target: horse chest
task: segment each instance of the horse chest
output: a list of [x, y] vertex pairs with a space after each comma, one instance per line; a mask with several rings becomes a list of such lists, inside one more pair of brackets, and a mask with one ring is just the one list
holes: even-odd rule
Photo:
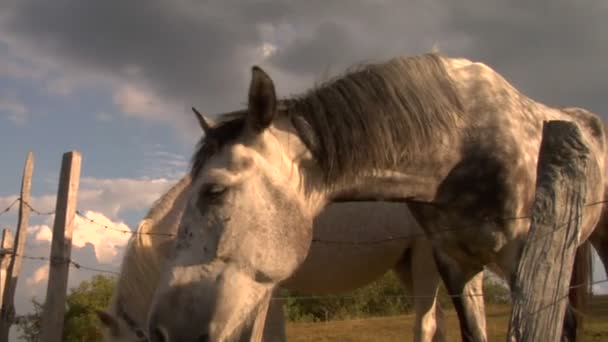
[[439, 185], [432, 205], [424, 204], [413, 204], [409, 207], [436, 245], [447, 251], [456, 258], [481, 263], [491, 262], [496, 255], [508, 242], [526, 231], [530, 221], [507, 219], [523, 216], [528, 212], [534, 196], [535, 175], [529, 171], [536, 169], [527, 164], [535, 161], [527, 159], [521, 149], [497, 148], [490, 151], [483, 149], [476, 149], [469, 153], [465, 153], [463, 158], [453, 167]]

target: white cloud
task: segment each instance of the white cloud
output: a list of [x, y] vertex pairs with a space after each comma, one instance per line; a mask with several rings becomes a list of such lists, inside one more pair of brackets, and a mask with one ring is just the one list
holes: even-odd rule
[[[117, 272], [127, 243], [131, 235], [105, 228], [106, 226], [122, 230], [132, 230], [118, 217], [130, 210], [146, 210], [176, 181], [165, 178], [148, 178], [134, 179], [122, 178], [114, 179], [82, 178], [78, 197], [78, 209], [87, 219], [77, 216], [75, 220], [76, 227], [73, 232], [72, 251], [71, 256], [73, 260], [84, 266]], [[46, 292], [48, 273], [48, 261], [24, 259], [15, 301], [18, 315], [32, 310], [30, 299], [35, 296], [38, 300], [43, 300]], [[52, 239], [52, 230], [53, 216], [37, 216], [33, 214], [30, 219], [32, 223], [28, 229], [25, 254], [29, 256], [48, 258], [50, 254], [50, 243]], [[56, 194], [45, 194], [40, 196], [33, 196], [29, 202], [39, 211], [46, 212], [54, 210]], [[70, 267], [68, 288], [76, 286], [82, 281], [90, 278], [96, 272]], [[1, 216], [3, 222], [9, 222], [13, 230], [19, 205], [14, 205], [11, 211]], [[16, 199], [17, 195], [0, 197], [0, 210], [6, 208]], [[169, 154], [159, 153], [169, 159]], [[179, 156], [173, 156], [174, 159], [179, 160]], [[33, 222], [42, 220], [39, 224]]]
[[[85, 218], [76, 216], [72, 239], [72, 259], [82, 265], [102, 270], [118, 271], [125, 247], [131, 235], [120, 232], [113, 229], [130, 231], [132, 229], [118, 217], [132, 210], [139, 211], [132, 224], [136, 225], [146, 211], [175, 181], [163, 178], [149, 179], [109, 179], [83, 178], [80, 185], [78, 208]], [[24, 259], [20, 280], [16, 296], [16, 306], [18, 313], [29, 312], [32, 308], [30, 300], [33, 296], [43, 301], [46, 291], [48, 274], [45, 267], [49, 261]], [[29, 256], [47, 258], [50, 254], [50, 243], [52, 239], [52, 227], [54, 216], [37, 216], [33, 213], [30, 219], [25, 254]], [[55, 193], [31, 197], [32, 206], [40, 211], [53, 211], [55, 202]], [[71, 267], [68, 286], [73, 287], [97, 273], [82, 269], [78, 269]], [[1, 216], [1, 223], [8, 223], [14, 233], [14, 224], [17, 220], [18, 205], [14, 205], [11, 211]], [[5, 208], [13, 202], [17, 195], [0, 197], [0, 210]]]
[[[72, 234], [72, 251], [77, 254], [79, 248], [84, 248], [88, 245], [93, 246], [95, 257], [94, 264], [118, 264], [123, 251], [131, 235], [123, 232], [128, 232], [132, 231], [129, 226], [122, 222], [113, 221], [101, 213], [87, 210], [84, 214], [84, 218], [77, 215], [75, 218], [75, 225]], [[36, 250], [45, 249], [49, 249], [52, 238], [52, 228], [48, 225], [29, 226], [28, 233], [29, 246], [34, 246]], [[28, 280], [28, 284], [32, 284], [37, 283], [43, 280], [44, 271], [40, 267]], [[46, 221], [51, 222], [55, 219], [51, 215]]]
[[103, 213], [109, 217], [115, 219], [119, 213], [128, 210], [139, 210], [148, 208], [158, 197], [172, 186], [175, 180], [163, 178], [154, 178], [156, 179], [144, 178], [137, 179], [125, 178], [103, 179], [97, 178], [86, 177], [81, 179], [81, 190], [79, 193], [79, 208], [82, 210], [94, 210]]
[[[71, 259], [82, 266], [106, 271], [118, 272], [125, 248], [132, 234], [125, 234], [105, 227], [110, 227], [122, 230], [131, 231], [130, 227], [123, 222], [112, 220], [101, 213], [92, 211], [87, 211], [84, 218], [76, 216], [72, 239]], [[48, 257], [50, 253], [52, 234], [51, 223], [54, 217], [50, 216], [46, 218], [47, 224], [29, 226], [28, 230], [25, 254], [29, 256], [46, 258], [43, 260], [24, 259], [20, 278], [23, 285], [17, 287], [16, 306], [18, 315], [31, 310], [30, 298], [35, 297], [43, 302], [46, 293], [49, 271]], [[74, 287], [98, 272], [81, 268], [69, 267], [68, 289]]]
[[28, 233], [37, 243], [42, 242], [50, 242], [52, 239], [52, 229], [47, 225], [36, 225], [28, 227]]
[[72, 245], [81, 248], [88, 243], [93, 245], [95, 249], [95, 254], [99, 263], [106, 264], [110, 264], [119, 261], [117, 257], [121, 254], [131, 235], [124, 233], [132, 230], [123, 222], [114, 222], [101, 213], [90, 211], [86, 211], [84, 215], [86, 219], [79, 216], [76, 217], [75, 227], [72, 240]]
[[42, 283], [46, 283], [49, 273], [49, 265], [47, 264], [37, 268], [31, 276], [26, 279], [26, 284], [31, 287], [32, 286], [37, 285]]
[[[175, 183], [183, 174], [176, 175], [176, 179], [160, 178], [113, 178], [109, 179], [88, 177], [81, 178], [78, 196], [78, 208], [81, 212], [94, 211], [101, 213], [112, 219], [116, 219], [118, 215], [126, 211], [146, 209]], [[45, 213], [54, 211], [55, 206], [56, 194], [45, 194], [38, 196], [31, 196], [30, 203], [37, 211]], [[15, 194], [7, 196], [0, 197], [0, 210], [4, 209], [19, 196]], [[19, 206], [15, 204], [9, 214], [14, 216]]]
[[163, 110], [164, 104], [159, 101], [157, 96], [139, 86], [132, 84], [124, 84], [114, 91], [113, 102], [126, 114], [132, 116], [157, 120], [166, 117], [167, 110]]

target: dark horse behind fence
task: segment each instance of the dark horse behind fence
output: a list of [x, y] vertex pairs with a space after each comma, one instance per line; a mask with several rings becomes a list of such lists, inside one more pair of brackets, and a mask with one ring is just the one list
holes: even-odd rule
[[[590, 151], [586, 204], [601, 201], [604, 196], [603, 179], [605, 144], [602, 123], [597, 116], [581, 109], [563, 110], [549, 107], [526, 97], [488, 66], [467, 60], [428, 54], [363, 66], [311, 90], [301, 96], [277, 100], [272, 79], [258, 67], [253, 68], [247, 109], [221, 117], [221, 122], [209, 129], [193, 159], [193, 185], [170, 260], [164, 270], [150, 313], [149, 326], [154, 341], [214, 341], [235, 340], [276, 286], [291, 275], [305, 258], [312, 241], [312, 220], [329, 202], [355, 200], [408, 200], [410, 208], [437, 248], [436, 259], [459, 316], [464, 341], [484, 341], [486, 333], [476, 325], [477, 310], [474, 301], [462, 295], [466, 284], [487, 265], [496, 265], [507, 280], [513, 281], [530, 223], [528, 219], [535, 192], [537, 162], [544, 120], [566, 120], [577, 124]], [[586, 206], [581, 229], [581, 243], [591, 235], [600, 217], [601, 206]]]

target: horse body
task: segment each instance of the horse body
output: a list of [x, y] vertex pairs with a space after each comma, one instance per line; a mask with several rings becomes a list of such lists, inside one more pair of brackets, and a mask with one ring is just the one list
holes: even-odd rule
[[[316, 218], [313, 228], [313, 236], [318, 242], [312, 244], [306, 259], [293, 275], [281, 284], [293, 290], [320, 293], [336, 293], [348, 291], [364, 286], [383, 275], [388, 265], [396, 265], [404, 256], [404, 252], [412, 249], [416, 244], [427, 251], [431, 251], [432, 247], [424, 237], [422, 231], [405, 205], [394, 203], [363, 203], [336, 204], [329, 207]], [[336, 266], [328, 268], [318, 267], [329, 261]], [[436, 274], [433, 266], [430, 270], [431, 277]], [[335, 273], [337, 268], [341, 270], [339, 276]], [[357, 229], [357, 235], [352, 234], [353, 229]]]
[[[312, 90], [300, 97], [277, 101], [273, 80], [257, 66], [253, 68], [247, 109], [230, 115], [223, 123], [208, 131], [193, 159], [193, 191], [179, 227], [177, 242], [156, 294], [150, 317], [150, 331], [157, 341], [200, 340], [222, 341], [237, 338], [245, 321], [279, 284], [290, 277], [305, 259], [312, 240], [313, 219], [330, 201], [385, 200], [407, 201], [412, 212], [436, 247], [435, 258], [459, 315], [463, 340], [486, 340], [481, 330], [474, 326], [475, 302], [462, 297], [467, 286], [487, 264], [496, 264], [509, 281], [513, 280], [530, 222], [523, 218], [529, 215], [534, 197], [537, 165], [543, 122], [547, 120], [565, 120], [577, 123], [590, 152], [586, 203], [601, 201], [604, 195], [603, 183], [604, 143], [601, 122], [595, 115], [579, 116], [567, 111], [548, 107], [523, 95], [492, 69], [480, 63], [430, 55], [395, 59], [385, 63], [365, 66]], [[599, 219], [601, 206], [588, 206], [584, 212], [580, 243], [590, 235]], [[176, 315], [173, 309], [177, 302], [186, 308]]]
[[[315, 219], [314, 236], [319, 242], [313, 244], [304, 264], [280, 287], [315, 294], [335, 294], [355, 289], [371, 283], [392, 268], [409, 291], [415, 295], [414, 306], [416, 314], [414, 333], [416, 341], [437, 341], [445, 338], [440, 332], [436, 333], [436, 296], [440, 280], [432, 256], [432, 247], [404, 204], [390, 203], [346, 203], [330, 205]], [[156, 202], [138, 228], [138, 234], [130, 241], [122, 264], [117, 286], [108, 311], [98, 313], [105, 327], [105, 341], [146, 341], [146, 318], [155, 288], [159, 280], [161, 266], [167, 256], [182, 213], [185, 207], [190, 178], [188, 174]], [[280, 341], [285, 340], [282, 300], [275, 298], [271, 300], [264, 330], [264, 341]], [[263, 320], [261, 312], [253, 321]], [[481, 282], [472, 291], [481, 291]], [[357, 234], [345, 238], [345, 232]]]

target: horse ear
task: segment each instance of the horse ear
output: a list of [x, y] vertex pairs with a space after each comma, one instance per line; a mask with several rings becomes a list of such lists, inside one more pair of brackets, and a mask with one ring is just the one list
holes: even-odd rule
[[192, 111], [193, 111], [205, 135], [208, 135], [212, 128], [213, 128], [214, 124], [213, 120], [200, 113], [196, 108], [192, 107]]
[[260, 132], [267, 128], [271, 123], [276, 113], [277, 102], [274, 84], [271, 78], [262, 69], [255, 65], [252, 69], [252, 77], [250, 85], [248, 103], [248, 125], [257, 132]]
[[115, 317], [107, 312], [102, 310], [96, 310], [95, 312], [102, 323], [106, 328], [110, 329], [111, 334], [114, 336], [118, 336], [119, 334], [119, 324]]

